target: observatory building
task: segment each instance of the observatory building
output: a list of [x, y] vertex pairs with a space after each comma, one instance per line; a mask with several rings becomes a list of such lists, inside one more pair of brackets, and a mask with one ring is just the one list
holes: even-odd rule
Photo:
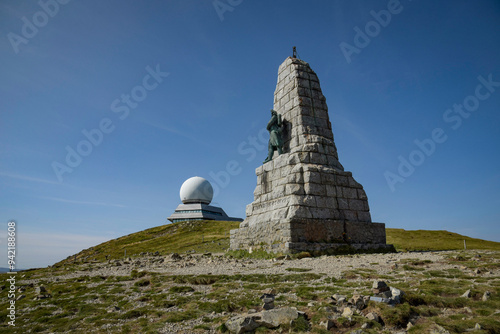
[[213, 196], [213, 189], [209, 181], [201, 177], [196, 176], [190, 178], [183, 183], [180, 189], [180, 197], [183, 204], [180, 204], [172, 215], [168, 218], [171, 222], [207, 220], [228, 221], [243, 221], [243, 219], [238, 218], [228, 217], [222, 208], [209, 205], [211, 203]]

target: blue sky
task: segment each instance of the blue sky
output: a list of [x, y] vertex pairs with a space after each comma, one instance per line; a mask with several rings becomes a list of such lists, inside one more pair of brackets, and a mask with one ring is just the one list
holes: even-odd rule
[[1, 244], [6, 245], [7, 221], [17, 220], [17, 267], [46, 266], [100, 242], [163, 224], [179, 203], [179, 189], [184, 180], [195, 175], [207, 178], [217, 190], [213, 203], [222, 207], [231, 216], [244, 217], [245, 206], [252, 201], [256, 179], [254, 171], [266, 157], [267, 133], [261, 132], [267, 123], [275, 89], [278, 67], [291, 53], [295, 45], [300, 58], [308, 62], [319, 77], [327, 103], [341, 163], [366, 188], [373, 220], [392, 228], [445, 230], [500, 242], [500, 66], [500, 2], [492, 0], [473, 1], [255, 1], [243, 0], [103, 1], [49, 0], [20, 2], [11, 0], [0, 3], [0, 51], [2, 63], [0, 82], [0, 227]]

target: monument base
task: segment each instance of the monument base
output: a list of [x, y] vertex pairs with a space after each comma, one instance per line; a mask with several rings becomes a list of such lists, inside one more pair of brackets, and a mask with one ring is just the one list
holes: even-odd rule
[[286, 219], [284, 220], [273, 220], [242, 227], [235, 230], [231, 230], [230, 249], [235, 250], [241, 249], [245, 250], [258, 249], [276, 253], [296, 253], [306, 251], [312, 252], [337, 253], [360, 251], [376, 251], [385, 252], [394, 250], [393, 246], [386, 244], [385, 224], [378, 223], [355, 222], [321, 219]]

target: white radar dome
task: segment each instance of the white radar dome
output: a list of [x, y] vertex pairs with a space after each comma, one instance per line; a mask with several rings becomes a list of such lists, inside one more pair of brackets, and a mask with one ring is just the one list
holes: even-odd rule
[[212, 201], [213, 195], [213, 189], [209, 181], [201, 177], [196, 176], [188, 179], [183, 183], [180, 189], [180, 196], [181, 200], [184, 204], [193, 203], [201, 203], [208, 204]]

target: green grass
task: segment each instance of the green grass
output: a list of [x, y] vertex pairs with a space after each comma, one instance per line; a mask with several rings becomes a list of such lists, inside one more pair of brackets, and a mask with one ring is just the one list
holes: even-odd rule
[[467, 249], [500, 250], [500, 243], [467, 237], [456, 233], [445, 231], [413, 230], [386, 228], [387, 244], [393, 244], [397, 251], [419, 251], [442, 250], [459, 250], [464, 249], [464, 240], [466, 240]]
[[[196, 221], [194, 222], [183, 222], [164, 225], [148, 229], [111, 240], [82, 251], [76, 255], [76, 263], [87, 262], [93, 260], [101, 261], [119, 259], [124, 259], [125, 254], [132, 257], [145, 252], [153, 253], [158, 251], [162, 255], [173, 253], [184, 253], [188, 251], [193, 251], [197, 253], [204, 253], [209, 252], [213, 253], [224, 252], [229, 248], [229, 230], [239, 228], [239, 222], [205, 221]], [[500, 243], [471, 238], [455, 233], [444, 231], [410, 230], [386, 228], [387, 244], [393, 244], [398, 251], [456, 250], [464, 249], [462, 240], [466, 240], [467, 249], [481, 249], [500, 250]], [[228, 255], [237, 258], [260, 258], [267, 259], [278, 256], [258, 250], [251, 253], [241, 250], [239, 251], [229, 251]], [[74, 263], [75, 256], [71, 256], [55, 265]], [[304, 252], [292, 256], [298, 258], [311, 256], [311, 253]], [[352, 252], [348, 246], [346, 252]]]
[[[85, 259], [103, 261], [107, 259], [120, 259], [124, 257], [126, 249], [127, 257], [137, 255], [143, 252], [148, 252], [153, 253], [157, 251], [164, 255], [171, 253], [182, 253], [193, 250], [198, 253], [215, 252], [222, 252], [229, 247], [229, 230], [239, 228], [239, 222], [215, 221], [197, 221], [193, 222], [183, 222], [164, 225], [148, 229], [111, 240], [82, 251], [76, 255], [77, 262]], [[55, 265], [66, 263], [71, 263], [75, 260], [73, 255]]]

